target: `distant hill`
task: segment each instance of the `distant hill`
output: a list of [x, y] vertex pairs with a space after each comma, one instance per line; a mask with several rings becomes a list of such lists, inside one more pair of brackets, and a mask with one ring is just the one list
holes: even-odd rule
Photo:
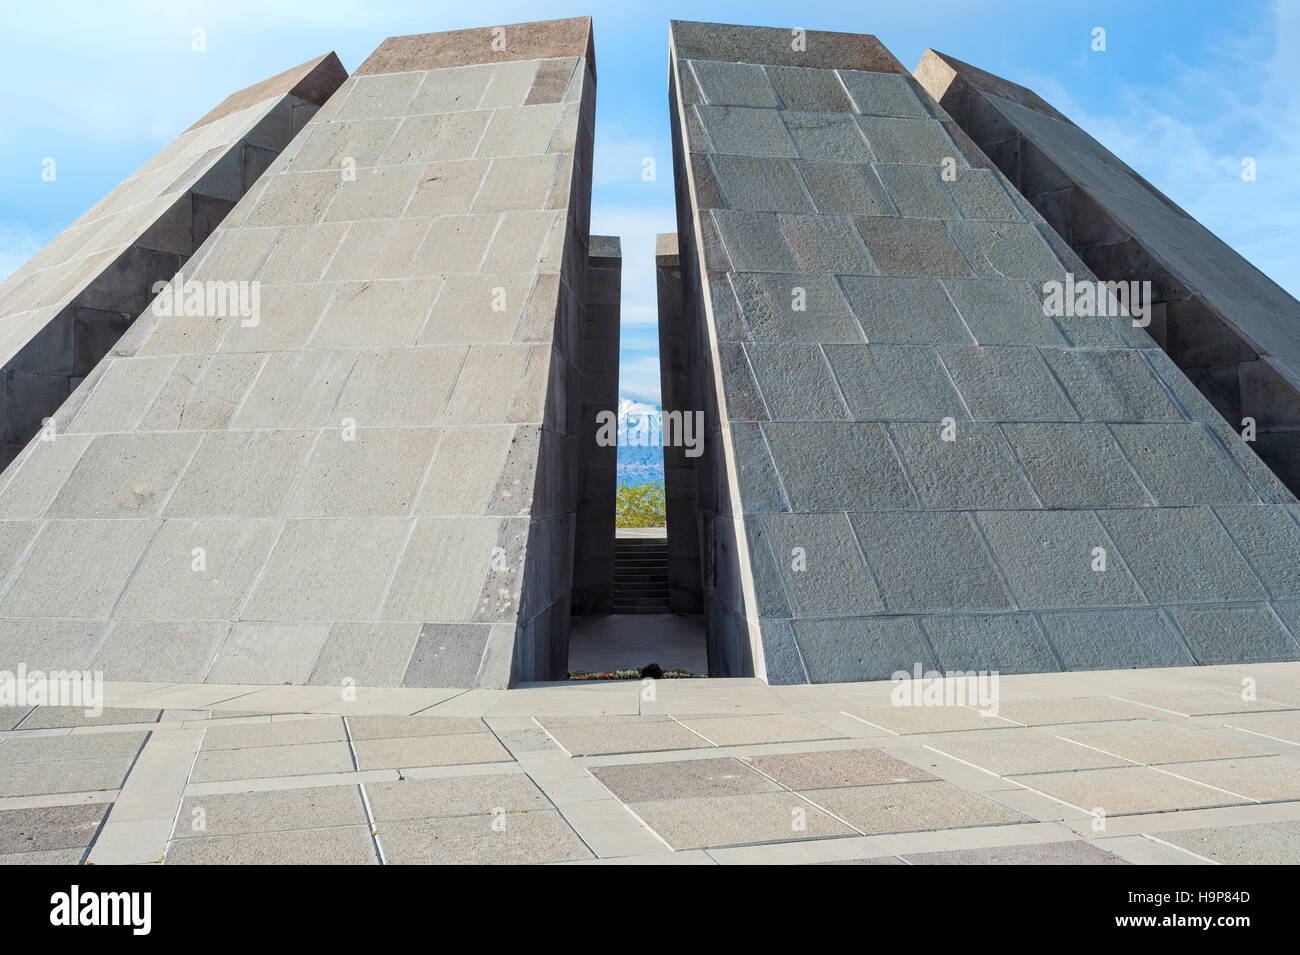
[[621, 398], [618, 408], [618, 452], [617, 479], [619, 484], [636, 484], [664, 480], [661, 427], [661, 407]]

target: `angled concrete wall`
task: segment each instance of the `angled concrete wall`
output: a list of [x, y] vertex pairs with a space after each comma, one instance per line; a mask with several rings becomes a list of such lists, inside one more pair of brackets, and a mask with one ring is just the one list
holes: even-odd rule
[[949, 56], [928, 50], [915, 71], [919, 81], [1102, 280], [1150, 281], [1157, 306], [1149, 332], [1218, 411], [1238, 431], [1247, 416], [1258, 425], [1253, 448], [1293, 491], [1300, 489], [1300, 303], [1253, 266], [1037, 94]]
[[588, 288], [581, 348], [582, 377], [581, 406], [581, 456], [578, 467], [578, 497], [574, 554], [572, 612], [576, 614], [605, 614], [613, 609], [617, 473], [617, 445], [598, 443], [599, 415], [603, 412], [617, 414], [622, 259], [620, 239], [608, 236], [591, 236], [588, 257]]
[[1012, 672], [1294, 659], [1300, 656], [1300, 529], [1288, 506], [1296, 500], [1225, 425], [1150, 337], [1125, 318], [1046, 318], [1039, 290], [1045, 281], [1090, 275], [1060, 239], [874, 37], [674, 22], [670, 72], [684, 312], [693, 329], [688, 368], [709, 423], [706, 454], [696, 464], [711, 675], [755, 674], [775, 683], [876, 679], [915, 667]]
[[[668, 557], [669, 605], [673, 613], [698, 614], [704, 609], [701, 578], [699, 518], [695, 461], [680, 442], [663, 448], [665, 474], [666, 526]], [[677, 234], [656, 235], [656, 275], [661, 373], [661, 408], [666, 413], [692, 414], [702, 405], [693, 391], [695, 377], [690, 368], [692, 349], [688, 337], [695, 325], [686, 321]]]
[[58, 414], [56, 439], [31, 441], [0, 483], [0, 666], [94, 667], [109, 679], [434, 686], [495, 685], [562, 674], [566, 661], [581, 405], [578, 353], [585, 308], [594, 81], [589, 19], [508, 26], [503, 34], [485, 29], [390, 39], [339, 88], [195, 254], [186, 276], [198, 283], [259, 283], [260, 313], [254, 320], [213, 314], [169, 315], [149, 308]]
[[116, 342], [152, 298], [154, 282], [169, 281], [347, 75], [332, 52], [230, 96], [182, 134], [0, 284], [0, 469], [8, 464]]

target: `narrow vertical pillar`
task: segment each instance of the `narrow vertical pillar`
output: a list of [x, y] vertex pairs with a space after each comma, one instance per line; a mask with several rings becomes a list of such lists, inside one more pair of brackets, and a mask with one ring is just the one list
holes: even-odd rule
[[[703, 610], [695, 462], [699, 448], [688, 448], [678, 441], [664, 446], [669, 593], [669, 606], [674, 613], [697, 614]], [[657, 235], [655, 249], [661, 380], [661, 406], [665, 415], [694, 416], [699, 404], [692, 392], [679, 251], [676, 233]]]
[[576, 614], [605, 614], [612, 610], [614, 579], [614, 552], [617, 480], [617, 444], [600, 442], [602, 413], [617, 414], [622, 258], [619, 237], [590, 236], [584, 332], [581, 346], [582, 382], [580, 401], [582, 410], [581, 455], [578, 465], [578, 496], [575, 543], [572, 612]]

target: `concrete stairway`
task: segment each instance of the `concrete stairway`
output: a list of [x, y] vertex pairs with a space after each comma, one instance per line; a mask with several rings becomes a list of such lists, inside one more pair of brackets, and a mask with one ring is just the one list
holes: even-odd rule
[[613, 603], [613, 612], [617, 614], [670, 613], [669, 596], [667, 542], [665, 538], [618, 538], [615, 543], [615, 577]]

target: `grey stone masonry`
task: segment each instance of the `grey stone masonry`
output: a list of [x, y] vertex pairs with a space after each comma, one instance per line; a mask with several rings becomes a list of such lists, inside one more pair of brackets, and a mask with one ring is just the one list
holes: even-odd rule
[[572, 613], [578, 614], [608, 614], [613, 606], [617, 475], [617, 444], [599, 442], [601, 412], [617, 415], [622, 255], [618, 237], [591, 236], [588, 257], [588, 279], [585, 319], [581, 344], [582, 408], [581, 450], [578, 465], [578, 499], [573, 561]]
[[[195, 254], [185, 274], [198, 288], [257, 287], [248, 310], [149, 308], [57, 413], [53, 440], [30, 441], [0, 483], [0, 670], [19, 664], [98, 669], [110, 680], [503, 687], [515, 681], [552, 678], [565, 672], [581, 438], [582, 342], [586, 310], [594, 84], [588, 19], [391, 39], [331, 96]], [[534, 51], [527, 59], [497, 55], [499, 37], [512, 49]]]
[[[673, 613], [698, 614], [703, 610], [695, 462], [681, 442], [673, 442], [664, 446], [667, 545], [668, 555], [669, 606]], [[687, 339], [690, 329], [686, 321], [677, 234], [656, 235], [656, 269], [661, 379], [661, 408], [666, 413], [690, 414], [701, 405], [692, 390], [695, 380], [689, 364], [690, 344]]]
[[1254, 421], [1253, 449], [1293, 491], [1300, 490], [1300, 303], [1036, 93], [941, 53], [928, 49], [916, 69], [916, 78], [1100, 279], [1112, 281], [1150, 281], [1155, 305], [1149, 332], [1205, 397], [1187, 410], [1199, 417], [1217, 412], [1238, 432]]
[[1040, 292], [1045, 282], [1095, 278], [1049, 225], [874, 37], [674, 21], [671, 27], [670, 98], [675, 157], [684, 339], [682, 367], [706, 420], [705, 454], [693, 464], [711, 675], [761, 677], [774, 684], [884, 679], [913, 667], [1020, 672], [1297, 659], [1300, 650], [1285, 609], [1300, 585], [1296, 499], [1212, 409], [1150, 336], [1124, 315], [1049, 318]]
[[0, 470], [9, 463], [119, 339], [152, 298], [154, 284], [170, 280], [347, 75], [332, 52], [231, 95], [161, 151], [0, 284]]

